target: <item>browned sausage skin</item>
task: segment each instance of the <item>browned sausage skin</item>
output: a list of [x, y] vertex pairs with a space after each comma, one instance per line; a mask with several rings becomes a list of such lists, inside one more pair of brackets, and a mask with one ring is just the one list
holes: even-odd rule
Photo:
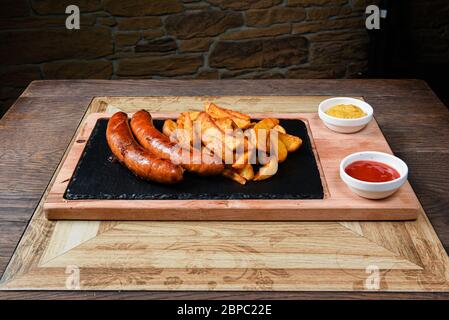
[[126, 113], [121, 112], [117, 112], [109, 119], [106, 134], [107, 142], [111, 150], [121, 163], [125, 166], [137, 176], [143, 179], [157, 182], [165, 184], [172, 184], [180, 182], [183, 178], [183, 168], [167, 160], [158, 157], [142, 147], [135, 141], [128, 123], [128, 117]]
[[[224, 165], [220, 159], [216, 157], [212, 158], [209, 154], [208, 162], [204, 161], [198, 164], [191, 162], [193, 150], [188, 157], [187, 161], [182, 161], [187, 157], [183, 157], [182, 150], [176, 143], [172, 142], [169, 138], [154, 127], [150, 113], [144, 110], [140, 110], [134, 114], [131, 120], [131, 129], [138, 142], [146, 149], [164, 159], [168, 159], [172, 160], [176, 163], [180, 163], [185, 169], [203, 176], [218, 175], [224, 170]], [[208, 157], [208, 155], [204, 154], [201, 156], [204, 157]]]
[[[135, 113], [131, 120], [131, 129], [138, 142], [146, 149], [164, 159], [171, 160], [177, 163], [189, 171], [203, 176], [216, 175], [220, 174], [224, 170], [224, 166], [220, 159], [216, 158], [211, 158], [206, 162], [198, 163], [191, 163], [192, 155], [192, 150], [189, 155], [186, 157], [179, 145], [169, 140], [169, 138], [154, 127], [150, 113], [144, 110], [142, 110]], [[203, 154], [203, 157], [208, 156]]]

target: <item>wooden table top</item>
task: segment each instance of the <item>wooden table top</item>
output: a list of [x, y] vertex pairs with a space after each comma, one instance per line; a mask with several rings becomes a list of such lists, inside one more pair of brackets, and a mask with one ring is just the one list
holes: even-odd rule
[[[95, 96], [213, 95], [313, 95], [362, 96], [376, 108], [376, 118], [393, 151], [408, 163], [410, 170], [409, 179], [445, 249], [449, 249], [449, 221], [447, 217], [449, 182], [449, 112], [424, 81], [415, 80], [234, 80], [214, 81], [200, 80], [194, 81], [172, 80], [159, 81], [153, 80], [66, 80], [62, 81], [34, 81], [25, 91], [8, 112], [0, 121], [0, 241], [0, 275], [4, 271], [31, 217], [88, 105]], [[389, 293], [275, 292], [51, 292], [0, 292], [0, 298], [198, 298], [390, 298], [395, 297], [448, 298], [448, 293]]]

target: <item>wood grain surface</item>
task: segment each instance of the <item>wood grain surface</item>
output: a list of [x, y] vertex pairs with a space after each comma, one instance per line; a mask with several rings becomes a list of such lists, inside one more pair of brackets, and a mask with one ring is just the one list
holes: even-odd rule
[[[423, 212], [412, 222], [307, 222], [193, 222], [73, 221], [60, 221], [53, 223], [45, 219], [42, 208], [49, 192], [59, 188], [58, 179], [66, 180], [70, 173], [65, 163], [70, 160], [70, 150], [80, 147], [79, 138], [89, 131], [90, 118], [99, 116], [98, 112], [122, 110], [129, 113], [145, 107], [148, 111], [159, 110], [165, 105], [165, 98], [158, 97], [141, 99], [115, 97], [103, 98], [93, 100], [54, 175], [1, 281], [0, 288], [6, 290], [68, 290], [72, 289], [91, 290], [194, 290], [297, 291], [371, 291], [367, 284], [371, 269], [376, 270], [379, 281], [375, 291], [448, 291], [447, 274], [449, 259]], [[253, 97], [228, 96], [221, 98], [206, 98], [219, 100], [227, 106], [238, 104], [239, 111], [248, 112], [250, 108], [262, 111], [276, 103], [271, 97]], [[312, 111], [325, 97], [292, 97], [286, 99], [287, 111]], [[201, 98], [177, 98], [172, 108], [186, 109], [184, 99], [202, 105]], [[365, 135], [370, 137], [379, 130], [373, 121], [371, 126], [359, 134], [360, 140]], [[323, 136], [336, 136], [331, 131], [323, 130]], [[73, 288], [73, 271], [79, 280]], [[309, 121], [320, 122], [309, 113]], [[319, 134], [316, 139], [324, 139]]]
[[[448, 199], [447, 195], [449, 166], [447, 160], [449, 152], [449, 112], [424, 82], [415, 80], [313, 80], [207, 81], [161, 81], [141, 80], [111, 81], [90, 80], [86, 81], [34, 81], [5, 116], [0, 121], [0, 154], [2, 158], [0, 165], [0, 268], [4, 270], [30, 217], [34, 211], [87, 107], [94, 96], [118, 95], [139, 96], [164, 95], [305, 95], [362, 96], [376, 108], [376, 118], [394, 152], [406, 161], [411, 169], [410, 180], [445, 248], [449, 248], [449, 236], [447, 216]], [[64, 297], [97, 298], [161, 298], [174, 297], [182, 298], [209, 297], [236, 298], [251, 297], [304, 298], [309, 297], [386, 298], [399, 297], [444, 298], [448, 295], [437, 293], [334, 293], [202, 293], [180, 292], [172, 295], [168, 293], [142, 293], [134, 292], [84, 293], [38, 292], [25, 294], [9, 292], [0, 293], [0, 297], [26, 297], [59, 298]]]
[[[44, 202], [44, 212], [47, 218], [55, 220], [208, 220], [278, 221], [287, 220], [295, 221], [358, 220], [415, 220], [420, 212], [420, 205], [408, 182], [394, 195], [382, 201], [374, 201], [362, 198], [350, 191], [339, 177], [339, 161], [349, 154], [364, 150], [374, 150], [388, 153], [392, 152], [374, 119], [363, 131], [351, 135], [335, 133], [326, 128], [315, 111], [317, 105], [328, 97], [306, 96], [259, 97], [255, 96], [227, 96], [225, 97], [193, 97], [97, 98], [91, 103], [95, 109], [97, 105], [107, 105], [110, 110], [118, 109], [133, 112], [142, 108], [156, 110], [152, 114], [154, 119], [178, 118], [179, 113], [172, 112], [178, 110], [201, 110], [204, 102], [208, 100], [228, 108], [232, 107], [244, 110], [256, 109], [260, 112], [250, 114], [252, 118], [259, 119], [270, 117], [281, 119], [300, 119], [306, 122], [316, 156], [326, 196], [321, 200], [203, 200], [65, 200], [63, 196], [91, 133], [98, 119], [110, 117], [110, 113], [91, 113], [81, 125], [81, 129], [61, 168]], [[296, 113], [291, 111], [299, 110], [312, 112]], [[170, 112], [159, 112], [165, 108]]]

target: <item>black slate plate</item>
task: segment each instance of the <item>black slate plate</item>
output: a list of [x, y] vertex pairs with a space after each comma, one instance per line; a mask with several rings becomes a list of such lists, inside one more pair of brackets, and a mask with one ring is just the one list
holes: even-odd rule
[[[233, 199], [323, 199], [323, 189], [318, 168], [307, 132], [306, 126], [301, 120], [281, 120], [280, 124], [291, 134], [301, 137], [304, 143], [299, 150], [289, 154], [287, 160], [279, 166], [277, 174], [273, 177], [264, 181], [250, 182], [243, 186], [226, 178], [220, 176], [212, 177], [201, 177], [186, 173], [184, 181], [176, 185], [164, 185], [141, 180], [134, 176], [131, 172], [116, 161], [111, 161], [111, 152], [107, 144], [105, 136], [107, 119], [99, 119], [96, 124], [65, 193], [64, 198], [68, 200], [93, 199], [135, 199], [158, 200], [163, 199], [196, 200], [212, 199], [216, 200]], [[155, 119], [155, 126], [161, 129], [163, 121]]]

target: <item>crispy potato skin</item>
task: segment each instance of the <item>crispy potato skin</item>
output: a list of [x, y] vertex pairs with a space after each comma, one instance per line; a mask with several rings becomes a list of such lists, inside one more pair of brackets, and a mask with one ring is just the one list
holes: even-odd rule
[[163, 126], [163, 133], [170, 138], [171, 136], [175, 137], [177, 126], [177, 125], [173, 120], [169, 119], [166, 119]]
[[222, 174], [223, 176], [232, 180], [242, 185], [245, 185], [247, 181], [247, 179], [246, 179], [238, 173], [229, 168], [226, 168], [223, 172]]
[[291, 135], [279, 132], [279, 138], [285, 145], [289, 153], [290, 152], [294, 152], [299, 149], [299, 148], [302, 144], [302, 142], [301, 138]]
[[174, 184], [180, 182], [183, 178], [183, 168], [174, 164], [167, 160], [162, 159], [141, 147], [134, 139], [129, 126], [127, 113], [117, 112], [109, 119], [106, 134], [107, 142], [111, 150], [121, 163], [137, 176], [143, 179], [157, 182], [165, 184]]
[[250, 164], [246, 164], [244, 168], [240, 170], [239, 171], [238, 173], [244, 178], [248, 181], [252, 180], [254, 177], [254, 170], [252, 165]]
[[250, 117], [248, 115], [232, 110], [228, 109], [224, 109], [219, 107], [213, 103], [205, 103], [205, 110], [212, 118], [217, 119], [231, 119], [239, 128], [243, 129], [249, 127], [251, 123]]

